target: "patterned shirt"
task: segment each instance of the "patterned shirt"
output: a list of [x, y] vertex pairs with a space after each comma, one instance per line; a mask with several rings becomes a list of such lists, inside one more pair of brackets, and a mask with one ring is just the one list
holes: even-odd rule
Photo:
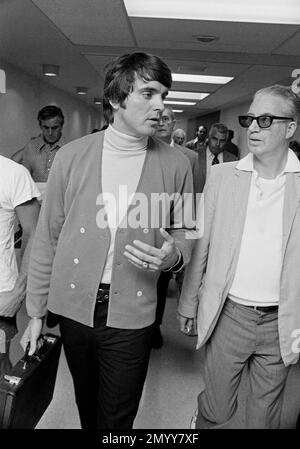
[[49, 173], [51, 167], [55, 156], [57, 152], [65, 143], [61, 137], [55, 144], [50, 144], [45, 142], [41, 133], [40, 135], [31, 139], [26, 145], [23, 150], [23, 156], [22, 163], [29, 171], [32, 177], [35, 182], [47, 182], [48, 177]]

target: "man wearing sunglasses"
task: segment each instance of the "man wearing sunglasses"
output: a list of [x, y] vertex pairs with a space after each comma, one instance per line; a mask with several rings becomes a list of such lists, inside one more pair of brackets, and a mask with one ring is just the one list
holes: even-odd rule
[[249, 154], [238, 162], [223, 164], [213, 167], [204, 191], [204, 214], [205, 222], [203, 238], [196, 242], [191, 261], [187, 268], [178, 310], [181, 330], [187, 334], [197, 316], [198, 338], [197, 348], [205, 344], [205, 389], [198, 395], [198, 411], [193, 420], [196, 428], [211, 427], [225, 428], [234, 427], [234, 416], [237, 409], [238, 388], [243, 370], [249, 382], [249, 391], [247, 395], [245, 427], [250, 428], [279, 428], [284, 389], [290, 365], [297, 363], [299, 356], [298, 346], [300, 323], [300, 280], [298, 273], [300, 262], [300, 162], [289, 147], [289, 142], [295, 133], [300, 113], [300, 100], [289, 87], [275, 85], [261, 90], [256, 93], [247, 115], [239, 116], [239, 123], [246, 129]]

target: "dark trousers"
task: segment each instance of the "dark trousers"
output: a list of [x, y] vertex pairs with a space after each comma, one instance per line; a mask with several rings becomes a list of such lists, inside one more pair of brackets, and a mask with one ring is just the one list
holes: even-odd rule
[[67, 361], [74, 383], [75, 395], [80, 417], [82, 429], [128, 429], [132, 428], [139, 404], [147, 371], [151, 347], [151, 338], [153, 331], [153, 325], [142, 329], [128, 330], [106, 327], [108, 303], [96, 304], [93, 328], [63, 317], [60, 320], [60, 329]]

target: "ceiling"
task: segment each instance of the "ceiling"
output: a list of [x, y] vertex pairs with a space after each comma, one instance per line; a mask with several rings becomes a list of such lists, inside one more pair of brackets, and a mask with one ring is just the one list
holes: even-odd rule
[[[211, 94], [192, 107], [185, 107], [183, 113], [177, 118], [189, 118], [210, 113], [248, 100], [257, 89], [275, 83], [292, 84], [292, 71], [300, 66], [300, 25], [225, 22], [128, 17], [123, 0], [0, 0], [0, 68], [2, 59], [19, 67], [31, 75], [42, 78], [51, 84], [76, 96], [75, 86], [84, 86], [88, 87], [88, 94], [82, 100], [96, 107], [93, 102], [94, 97], [102, 97], [104, 66], [114, 57], [127, 52], [144, 51], [155, 54], [163, 58], [173, 72], [212, 75], [231, 76], [235, 78], [226, 85], [173, 82], [172, 90], [208, 92]], [[53, 64], [61, 66], [59, 77], [46, 79], [42, 74], [42, 64]], [[200, 35], [210, 35], [218, 37], [216, 41], [209, 43], [201, 43], [195, 38]], [[187, 7], [190, 0], [184, 0]]]

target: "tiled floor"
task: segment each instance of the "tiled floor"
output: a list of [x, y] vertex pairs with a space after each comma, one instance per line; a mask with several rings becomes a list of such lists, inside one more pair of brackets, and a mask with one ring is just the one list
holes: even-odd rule
[[[177, 294], [175, 287], [172, 283], [169, 293], [162, 329], [164, 344], [161, 349], [152, 351], [149, 369], [139, 411], [135, 421], [135, 429], [185, 429], [189, 428], [191, 417], [196, 407], [196, 398], [198, 393], [203, 387], [201, 372], [203, 364], [203, 355], [201, 350], [195, 351], [196, 338], [185, 336], [179, 332], [176, 318]], [[39, 429], [75, 429], [80, 427], [72, 383], [63, 352], [62, 351], [53, 401], [36, 427]], [[282, 428], [293, 428], [300, 405], [300, 368], [299, 364], [292, 368], [287, 384], [282, 421]], [[236, 418], [230, 423], [230, 428], [238, 428], [243, 427], [243, 421], [244, 399], [247, 393], [246, 384], [242, 380], [241, 389], [239, 411]], [[14, 364], [22, 355], [18, 335], [13, 342], [11, 350], [11, 359]], [[18, 315], [19, 335], [21, 335], [26, 324], [27, 320], [23, 307]], [[59, 328], [55, 328], [53, 332], [57, 332]]]

